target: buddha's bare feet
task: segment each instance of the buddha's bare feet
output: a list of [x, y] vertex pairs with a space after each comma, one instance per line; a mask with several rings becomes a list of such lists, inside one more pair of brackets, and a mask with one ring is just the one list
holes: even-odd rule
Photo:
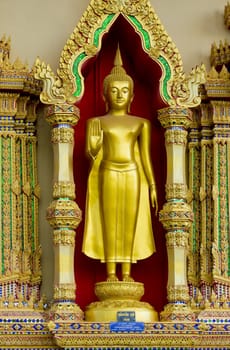
[[116, 275], [114, 274], [109, 274], [107, 277], [107, 282], [114, 282], [118, 281], [118, 279]]
[[135, 280], [129, 275], [124, 275], [122, 279], [124, 282], [132, 282]]

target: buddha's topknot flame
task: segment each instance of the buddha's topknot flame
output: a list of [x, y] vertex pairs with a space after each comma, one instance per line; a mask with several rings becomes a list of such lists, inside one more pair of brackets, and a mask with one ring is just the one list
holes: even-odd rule
[[126, 81], [130, 83], [131, 91], [133, 94], [133, 79], [128, 75], [123, 67], [123, 64], [120, 51], [119, 44], [116, 53], [116, 55], [114, 61], [114, 66], [111, 71], [110, 74], [105, 77], [103, 84], [103, 92], [105, 97], [107, 94], [108, 86], [110, 82], [117, 81]]

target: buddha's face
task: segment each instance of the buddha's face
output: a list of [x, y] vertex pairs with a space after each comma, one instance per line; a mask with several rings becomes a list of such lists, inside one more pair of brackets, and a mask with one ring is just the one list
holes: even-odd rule
[[110, 83], [109, 81], [106, 98], [110, 109], [120, 110], [124, 109], [128, 109], [129, 106], [132, 100], [132, 95], [130, 83], [129, 81], [111, 81]]

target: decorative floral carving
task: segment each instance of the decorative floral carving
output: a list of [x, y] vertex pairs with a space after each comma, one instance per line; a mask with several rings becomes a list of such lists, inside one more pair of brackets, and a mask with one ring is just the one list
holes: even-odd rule
[[37, 59], [34, 68], [34, 74], [35, 78], [43, 81], [43, 89], [40, 95], [40, 97], [41, 101], [45, 104], [61, 103], [65, 103], [66, 102], [66, 98], [67, 92], [71, 91], [72, 93], [73, 88], [70, 81], [69, 85], [66, 81], [65, 84], [65, 88], [64, 90], [63, 83], [59, 77], [54, 74], [50, 66], [51, 65], [48, 65], [43, 62], [42, 63], [38, 57]]
[[59, 128], [53, 128], [52, 130], [52, 134], [51, 139], [52, 143], [68, 143], [73, 144], [74, 138], [74, 131], [72, 128], [66, 127], [63, 127]]
[[187, 197], [187, 185], [182, 183], [174, 183], [172, 184], [166, 184], [166, 198], [167, 200], [174, 199], [186, 199]]
[[47, 210], [47, 219], [52, 227], [57, 228], [55, 227], [75, 228], [78, 226], [82, 219], [82, 214], [76, 202], [69, 200], [58, 199], [53, 201]]
[[184, 147], [187, 143], [187, 131], [182, 128], [180, 129], [170, 129], [166, 130], [165, 136], [165, 140], [167, 144], [177, 144], [184, 145]]
[[179, 230], [181, 229], [185, 231], [187, 231], [190, 227], [193, 220], [193, 214], [191, 210], [191, 208], [187, 203], [178, 201], [179, 202], [167, 202], [164, 206], [164, 207], [159, 214], [159, 218], [163, 225], [167, 231], [175, 230]]
[[191, 125], [192, 119], [192, 115], [189, 109], [185, 108], [177, 107], [168, 107], [158, 110], [158, 118], [160, 121], [162, 126], [167, 129], [170, 128], [174, 127], [178, 127], [186, 129]]
[[[81, 69], [82, 63], [90, 57], [94, 56], [100, 50], [99, 39], [95, 45], [95, 34], [100, 28], [100, 39], [106, 31], [107, 32], [114, 21], [121, 13], [125, 17], [139, 34], [148, 33], [148, 44], [146, 50], [151, 58], [157, 60], [161, 59], [166, 62], [169, 68], [165, 75], [170, 71], [171, 76], [168, 80], [167, 87], [167, 93], [170, 95], [168, 101], [171, 106], [194, 107], [200, 103], [200, 99], [198, 89], [199, 85], [205, 83], [206, 73], [204, 65], [194, 68], [188, 78], [183, 72], [182, 62], [180, 54], [171, 39], [166, 32], [159, 19], [152, 8], [149, 0], [91, 0], [91, 1], [82, 18], [65, 45], [60, 58], [59, 68], [56, 76], [52, 71], [49, 65], [37, 59], [34, 69], [35, 77], [43, 81], [43, 90], [41, 94], [41, 100], [45, 103], [75, 103], [82, 96], [84, 89], [84, 84]], [[76, 78], [73, 68], [77, 59], [79, 59], [77, 68], [78, 82], [74, 79]], [[82, 87], [77, 93], [76, 86], [79, 82]], [[162, 67], [162, 62], [158, 61]]]
[[169, 303], [170, 302], [176, 302], [181, 301], [186, 302], [189, 300], [188, 287], [184, 285], [179, 286], [179, 285], [175, 286], [170, 286], [167, 288], [168, 294], [167, 294]]
[[[80, 113], [79, 108], [74, 105], [70, 104], [55, 104], [47, 107], [45, 111], [45, 115], [46, 119], [50, 125], [54, 125], [63, 124], [65, 125], [65, 127], [61, 126], [59, 127], [64, 129], [69, 128], [72, 126], [76, 125], [79, 119], [80, 115]], [[67, 131], [70, 132], [72, 131]]]
[[60, 245], [64, 246], [66, 245], [70, 245], [74, 247], [75, 245], [75, 238], [76, 232], [73, 230], [60, 228], [53, 231], [53, 239], [54, 245]]
[[114, 299], [118, 300], [123, 299], [136, 300], [140, 300], [141, 298], [144, 294], [144, 286], [142, 283], [134, 282], [125, 282], [121, 281], [111, 282], [105, 281], [107, 282], [101, 282], [96, 284], [95, 289], [95, 293], [99, 299], [101, 301]]
[[[75, 284], [59, 284], [54, 286], [54, 300], [75, 300], [76, 296], [76, 288]], [[62, 305], [62, 308], [65, 309], [64, 305]]]
[[92, 5], [91, 5], [93, 8], [96, 14], [99, 16], [103, 15], [105, 13], [109, 14], [119, 12], [122, 10], [122, 0], [93, 0]]
[[168, 232], [166, 235], [166, 241], [167, 247], [185, 247], [187, 250], [188, 244], [188, 233], [186, 232], [177, 231], [173, 232]]
[[66, 181], [62, 181], [58, 182], [55, 182], [53, 186], [53, 197], [56, 198], [64, 198], [75, 199], [75, 184], [72, 182]]

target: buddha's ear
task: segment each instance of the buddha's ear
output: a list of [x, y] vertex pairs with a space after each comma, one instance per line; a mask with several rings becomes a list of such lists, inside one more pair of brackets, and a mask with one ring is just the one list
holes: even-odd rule
[[103, 100], [105, 104], [106, 109], [106, 113], [107, 113], [109, 109], [108, 102], [104, 94], [103, 94], [102, 98], [103, 96]]
[[134, 93], [130, 98], [130, 102], [128, 108], [128, 113], [130, 113], [130, 108], [134, 97]]

